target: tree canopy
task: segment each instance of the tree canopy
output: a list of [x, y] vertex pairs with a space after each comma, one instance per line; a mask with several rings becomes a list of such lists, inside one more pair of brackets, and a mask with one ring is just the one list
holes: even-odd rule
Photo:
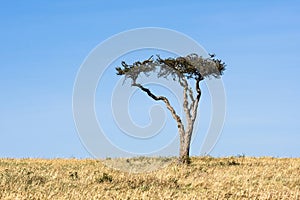
[[157, 54], [156, 59], [152, 58], [155, 56], [152, 56], [148, 59], [144, 61], [137, 61], [132, 64], [128, 64], [124, 61], [122, 61], [122, 67], [116, 67], [117, 75], [125, 75], [126, 80], [128, 78], [132, 80], [132, 84], [135, 84], [137, 79], [141, 73], [146, 74], [144, 75], [149, 76], [151, 72], [157, 72], [157, 78], [162, 78], [160, 77], [166, 78], [170, 76], [175, 80], [184, 78], [190, 79], [192, 78], [200, 81], [207, 77], [213, 77], [218, 78], [222, 75], [225, 68], [225, 63], [220, 60], [221, 59], [216, 59], [214, 53], [208, 58], [204, 58], [195, 54], [191, 54], [184, 57], [171, 58], [163, 59]]

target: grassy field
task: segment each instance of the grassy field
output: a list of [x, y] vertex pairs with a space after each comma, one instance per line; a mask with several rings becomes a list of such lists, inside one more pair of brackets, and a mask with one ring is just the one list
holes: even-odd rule
[[[43, 159], [0, 159], [0, 199], [300, 199], [300, 159], [262, 158], [234, 157], [226, 158], [194, 157], [190, 166], [178, 166], [174, 159], [149, 159], [145, 158], [123, 159], [109, 159], [102, 161], [98, 160], [58, 159], [47, 160]], [[158, 166], [166, 165], [165, 167], [155, 171], [139, 173], [127, 172], [115, 170], [106, 165], [111, 165], [126, 169], [137, 171], [149, 170]]]

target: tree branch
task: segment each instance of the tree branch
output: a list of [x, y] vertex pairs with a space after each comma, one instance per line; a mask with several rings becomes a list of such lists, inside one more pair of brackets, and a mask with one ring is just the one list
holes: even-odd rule
[[197, 79], [196, 80], [196, 87], [197, 95], [195, 100], [193, 104], [192, 116], [192, 120], [194, 121], [197, 115], [197, 110], [199, 102], [201, 96], [200, 81], [203, 79], [199, 78]]
[[162, 96], [157, 96], [152, 93], [149, 89], [144, 87], [140, 84], [136, 83], [133, 83], [132, 86], [135, 86], [139, 88], [143, 91], [149, 96], [156, 101], [160, 101], [160, 100], [165, 102], [167, 108], [171, 113], [173, 118], [176, 120], [178, 128], [181, 129], [181, 132], [184, 133], [184, 124], [183, 126], [181, 118], [177, 115], [175, 110], [171, 105], [169, 101], [166, 97]]
[[182, 76], [179, 80], [180, 85], [183, 87], [183, 108], [186, 115], [186, 118], [187, 126], [189, 125], [191, 121], [190, 122], [191, 118], [191, 113], [189, 108], [188, 99], [188, 91], [189, 89], [188, 84], [185, 78], [183, 77]]

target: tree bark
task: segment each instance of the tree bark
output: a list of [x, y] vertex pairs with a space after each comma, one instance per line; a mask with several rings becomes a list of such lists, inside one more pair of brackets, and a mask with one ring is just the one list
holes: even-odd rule
[[[185, 139], [182, 141], [181, 139], [180, 146], [179, 158], [178, 160], [179, 164], [188, 164], [190, 163], [190, 159], [189, 155], [190, 151], [190, 142], [189, 142]], [[183, 135], [187, 135], [185, 134], [184, 134]], [[183, 134], [179, 134], [181, 135]]]

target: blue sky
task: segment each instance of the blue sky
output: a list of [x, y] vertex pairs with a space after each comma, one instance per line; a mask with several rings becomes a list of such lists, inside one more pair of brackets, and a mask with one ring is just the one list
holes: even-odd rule
[[173, 29], [192, 37], [209, 52], [214, 52], [227, 63], [227, 68], [223, 80], [225, 85], [227, 98], [227, 115], [222, 135], [211, 156], [225, 156], [242, 154], [253, 156], [300, 157], [300, 133], [299, 129], [300, 119], [299, 107], [300, 97], [299, 87], [300, 57], [300, 3], [296, 1], [214, 1], [210, 2], [192, 1], [188, 2], [178, 1], [150, 1], [51, 1], [50, 2], [30, 1], [7, 1], [0, 4], [0, 60], [0, 157], [91, 157], [80, 142], [73, 120], [72, 111], [72, 93], [77, 71], [88, 53], [98, 44], [114, 34], [134, 28], [147, 27], [159, 27]]

